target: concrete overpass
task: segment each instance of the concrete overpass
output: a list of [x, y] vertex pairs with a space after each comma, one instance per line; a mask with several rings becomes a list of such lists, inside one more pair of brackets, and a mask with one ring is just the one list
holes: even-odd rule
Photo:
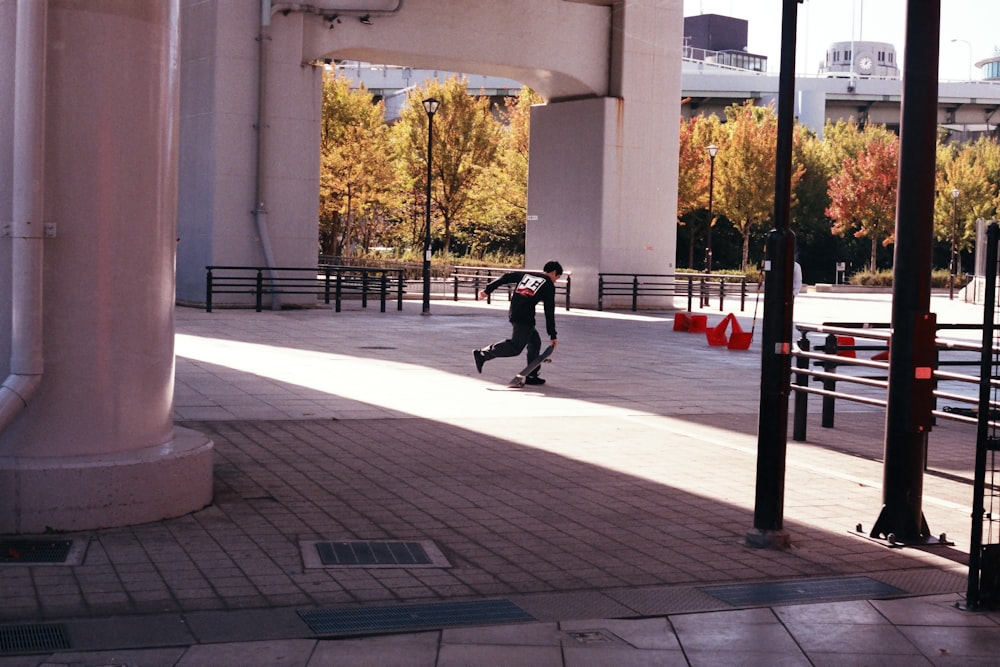
[[[800, 76], [796, 79], [796, 107], [799, 121], [821, 134], [825, 122], [851, 119], [881, 124], [898, 131], [902, 82], [899, 78]], [[723, 115], [725, 107], [751, 99], [763, 106], [778, 99], [778, 75], [714, 65], [700, 59], [684, 58], [681, 79], [681, 114], [687, 118], [701, 113]], [[942, 129], [952, 132], [959, 139], [984, 133], [996, 133], [1000, 122], [1000, 81], [975, 80], [971, 81], [943, 81], [939, 83], [938, 121]], [[436, 77], [443, 79], [454, 73], [448, 72], [352, 62], [338, 65], [337, 70], [386, 101], [387, 116], [393, 117], [405, 96], [405, 90]], [[522, 83], [512, 79], [465, 72], [459, 74], [467, 79], [469, 93], [498, 97], [516, 95]]]
[[550, 101], [533, 112], [526, 262], [533, 267], [557, 257], [579, 282], [573, 298], [595, 302], [598, 271], [669, 272], [675, 256], [676, 166], [682, 0], [507, 0], [315, 0], [303, 2], [209, 0], [0, 0], [0, 268], [0, 395], [0, 533], [76, 530], [153, 521], [194, 511], [212, 500], [212, 448], [210, 439], [173, 425], [174, 301], [203, 302], [205, 265], [312, 266], [317, 255], [320, 76], [316, 61], [344, 58], [494, 75], [525, 82]]
[[[898, 131], [900, 119], [901, 78], [841, 78], [810, 76], [796, 77], [796, 115], [801, 123], [821, 133], [825, 122], [853, 118], [859, 122], [883, 124]], [[681, 112], [684, 117], [696, 116], [701, 113], [721, 115], [724, 107], [750, 99], [763, 106], [775, 100], [778, 95], [778, 76], [728, 68], [721, 68], [693, 60], [685, 60], [682, 72], [682, 99]], [[938, 83], [938, 123], [942, 128], [958, 133], [995, 133], [1000, 121], [1000, 81], [950, 81]]]

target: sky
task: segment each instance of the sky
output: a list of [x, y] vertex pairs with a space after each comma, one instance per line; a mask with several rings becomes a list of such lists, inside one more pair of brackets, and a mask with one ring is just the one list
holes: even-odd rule
[[[904, 47], [906, 0], [805, 0], [798, 8], [796, 73], [816, 75], [828, 44], [838, 41], [862, 40], [888, 42], [894, 45], [901, 65], [906, 52]], [[973, 63], [993, 55], [1000, 42], [1000, 0], [941, 0], [940, 57], [939, 80], [965, 80], [981, 78], [981, 72]], [[684, 0], [684, 17], [700, 14], [719, 14], [748, 20], [748, 52], [768, 56], [768, 71], [777, 74], [780, 62], [780, 43], [783, 1], [779, 0]]]

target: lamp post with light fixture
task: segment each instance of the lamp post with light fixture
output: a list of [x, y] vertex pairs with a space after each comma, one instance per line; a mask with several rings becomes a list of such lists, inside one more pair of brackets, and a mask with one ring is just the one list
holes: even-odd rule
[[422, 315], [430, 315], [430, 276], [431, 254], [431, 188], [432, 166], [433, 122], [434, 116], [440, 105], [440, 101], [435, 98], [427, 98], [422, 103], [428, 117], [427, 169], [426, 174], [424, 258], [423, 263], [423, 288]]
[[961, 193], [959, 189], [952, 189], [951, 194], [953, 201], [953, 219], [950, 262], [949, 291], [949, 299], [953, 299], [954, 295], [954, 282], [957, 271], [956, 253], [957, 245], [957, 232], [958, 228], [957, 219], [957, 201]]
[[709, 203], [708, 207], [709, 217], [706, 240], [706, 255], [705, 259], [706, 273], [712, 273], [712, 237], [713, 215], [714, 175], [714, 166], [715, 160], [719, 147], [713, 144], [706, 147], [710, 158], [710, 172]]
[[950, 43], [963, 43], [966, 45], [968, 52], [968, 80], [971, 81], [973, 80], [972, 68], [972, 45], [970, 41], [963, 39], [953, 38]]

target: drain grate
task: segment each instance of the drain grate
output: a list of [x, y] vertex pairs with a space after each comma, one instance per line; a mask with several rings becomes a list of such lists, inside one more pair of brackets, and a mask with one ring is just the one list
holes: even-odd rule
[[0, 541], [0, 563], [14, 564], [37, 563], [65, 563], [73, 546], [73, 540], [42, 540], [6, 539]]
[[418, 542], [365, 542], [336, 542], [320, 543], [316, 546], [321, 562], [325, 565], [378, 565], [393, 564], [397, 565], [430, 564], [432, 560]]
[[906, 593], [902, 589], [866, 577], [847, 577], [834, 579], [788, 581], [708, 587], [700, 589], [713, 597], [735, 606], [788, 602], [823, 599], [882, 597]]
[[25, 624], [21, 625], [0, 625], [0, 655], [10, 655], [40, 653], [46, 653], [59, 650], [65, 650], [70, 648], [66, 633], [65, 626], [61, 624]]
[[431, 541], [386, 541], [321, 541], [300, 543], [306, 568], [321, 567], [448, 567], [451, 566], [437, 547]]
[[298, 612], [302, 619], [315, 635], [348, 635], [417, 630], [460, 626], [535, 621], [533, 617], [509, 600], [475, 601], [401, 605], [348, 609], [333, 609]]

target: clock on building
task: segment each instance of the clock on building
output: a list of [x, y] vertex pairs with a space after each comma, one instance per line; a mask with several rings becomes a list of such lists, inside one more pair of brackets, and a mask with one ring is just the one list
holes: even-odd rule
[[861, 71], [867, 73], [871, 72], [873, 68], [873, 62], [871, 57], [867, 56], [862, 56], [858, 62], [858, 66]]

